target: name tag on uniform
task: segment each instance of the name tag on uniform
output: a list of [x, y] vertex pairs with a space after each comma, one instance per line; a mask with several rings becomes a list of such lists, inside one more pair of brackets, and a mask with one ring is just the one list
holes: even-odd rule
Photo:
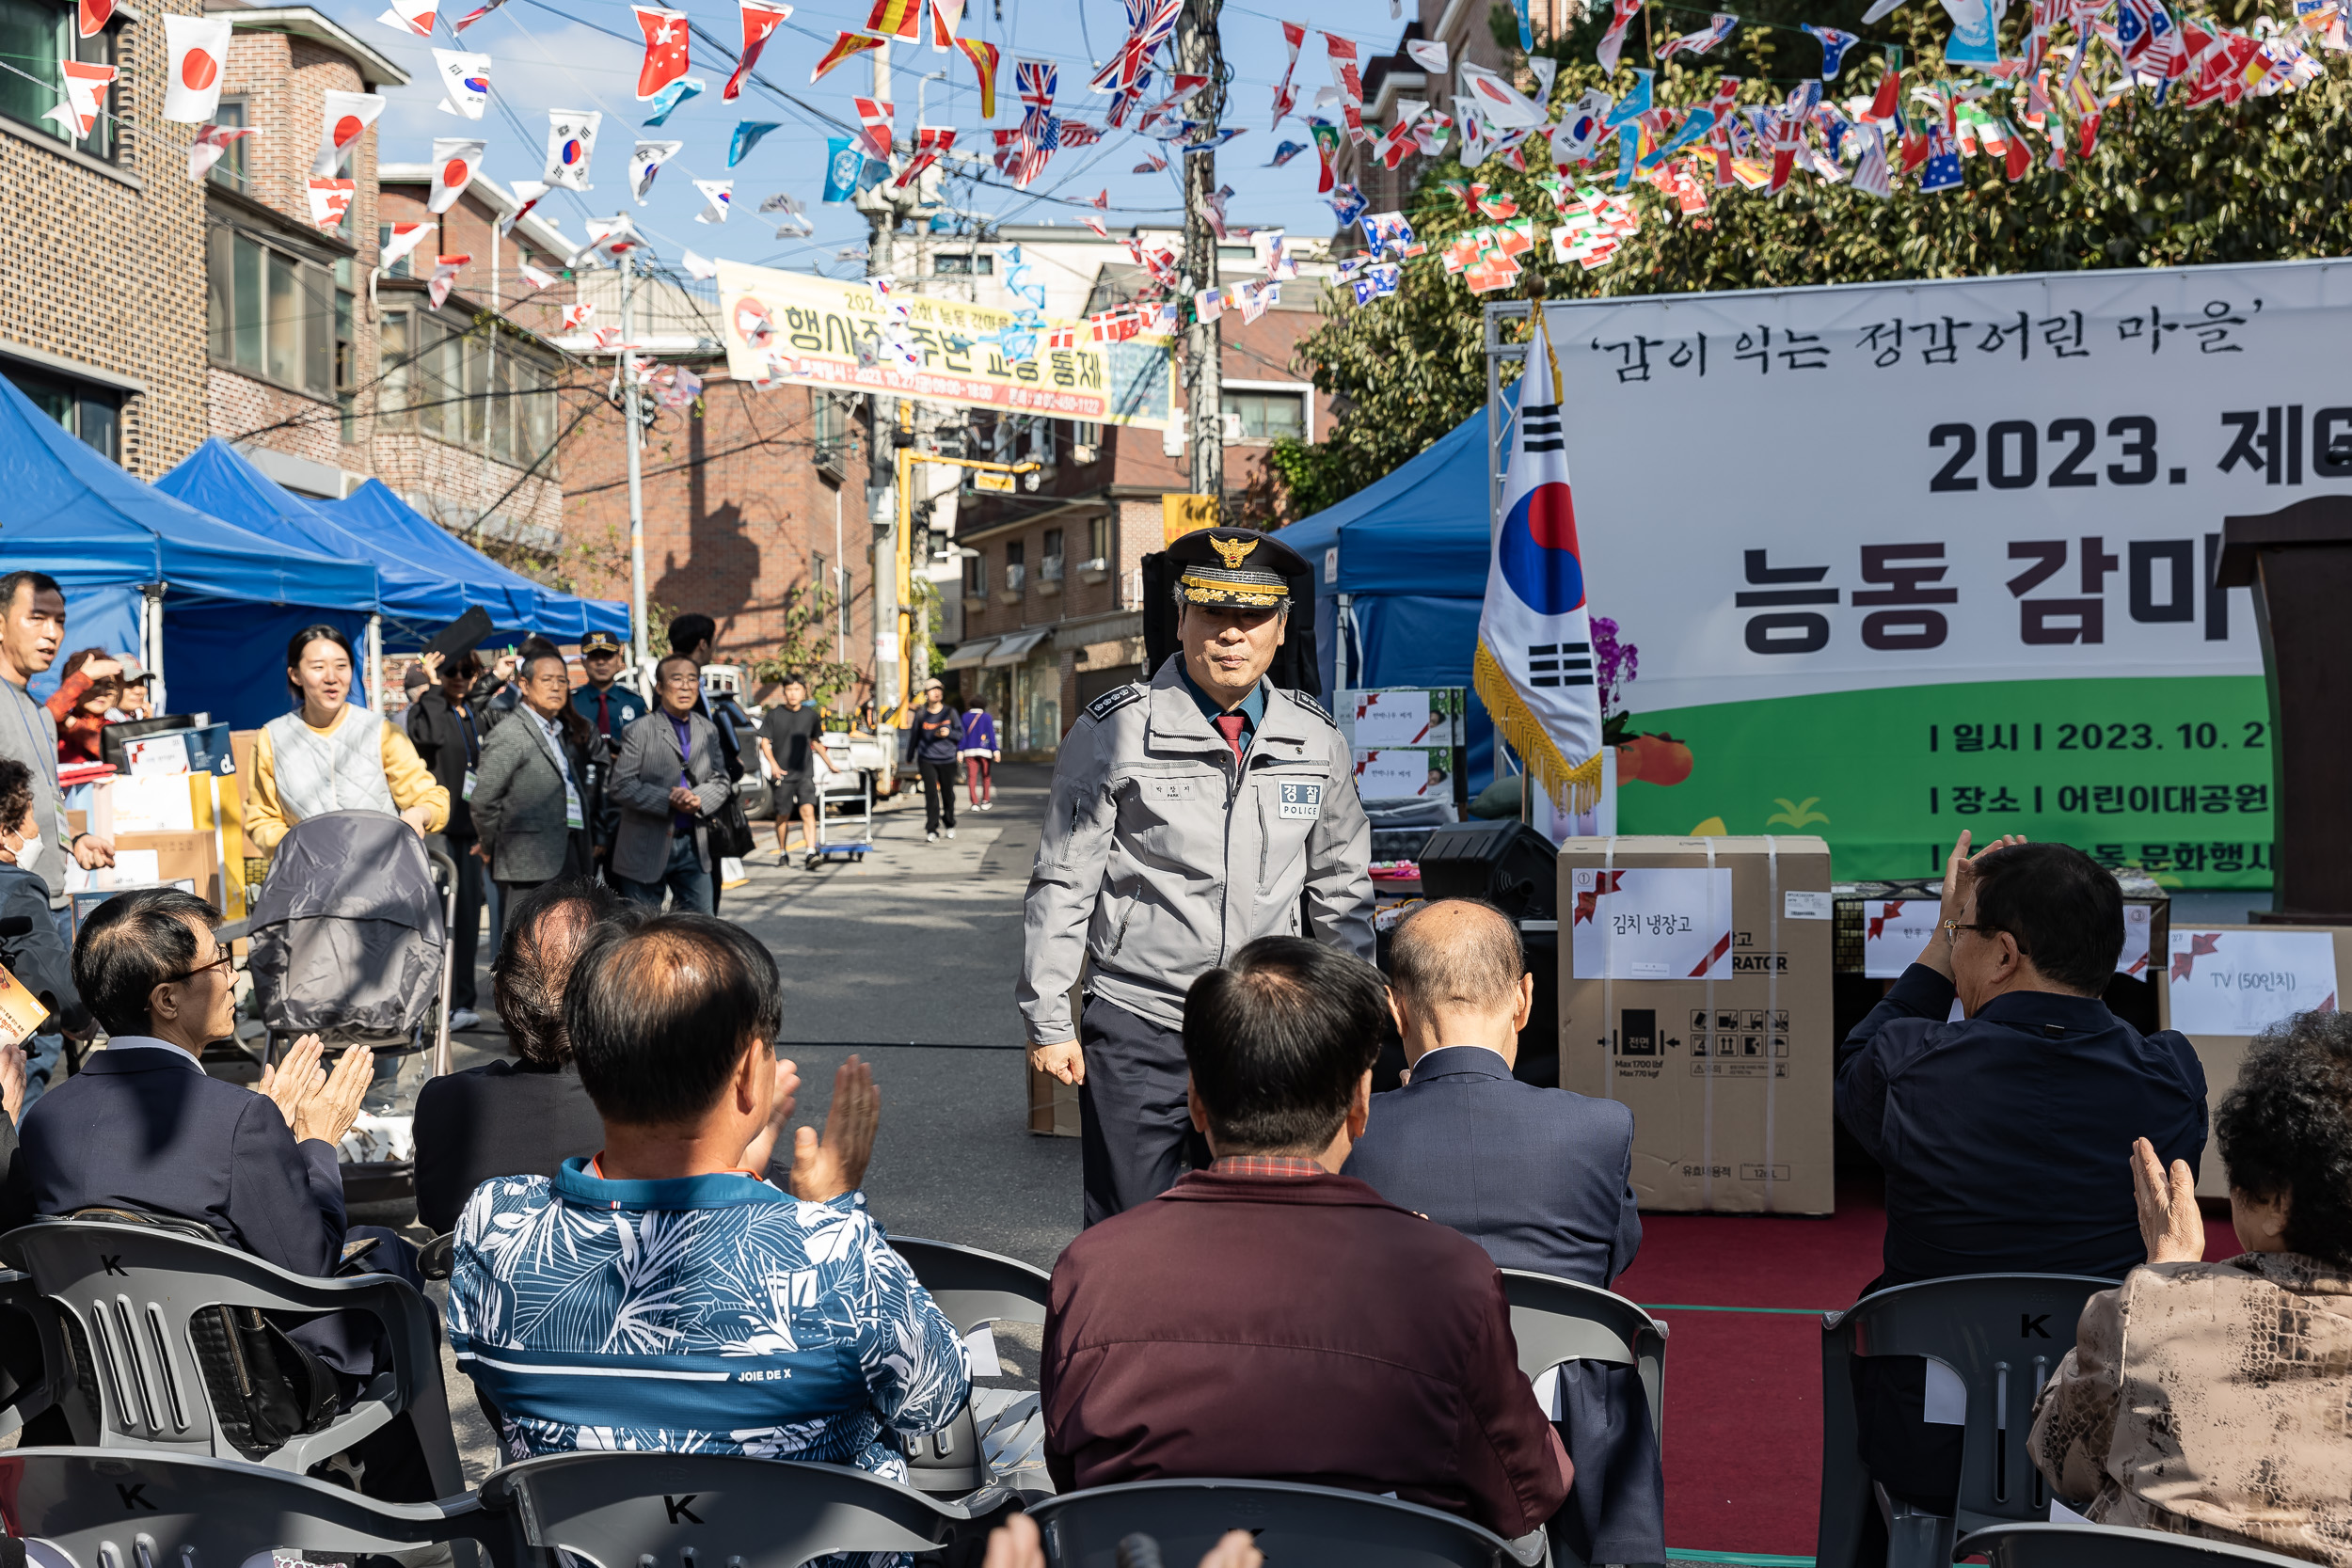
[[1145, 792], [1148, 799], [1158, 800], [1185, 800], [1193, 798], [1192, 783], [1189, 779], [1170, 778], [1167, 779], [1149, 779], [1145, 781]]
[[581, 800], [577, 786], [567, 778], [564, 783], [566, 800], [566, 828], [575, 830], [585, 828], [585, 821]]
[[1319, 783], [1284, 783], [1279, 784], [1279, 818], [1287, 820], [1314, 820], [1319, 818], [1322, 795], [1325, 785]]

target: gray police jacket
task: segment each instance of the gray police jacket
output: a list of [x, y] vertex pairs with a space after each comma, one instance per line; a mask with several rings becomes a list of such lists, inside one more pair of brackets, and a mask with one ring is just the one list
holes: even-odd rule
[[1025, 906], [1025, 946], [1017, 997], [1032, 1043], [1075, 1038], [1067, 993], [1090, 956], [1089, 988], [1104, 999], [1152, 1022], [1177, 1029], [1189, 984], [1252, 939], [1270, 934], [1305, 934], [1369, 960], [1374, 951], [1369, 824], [1354, 786], [1351, 756], [1330, 715], [1303, 694], [1272, 689], [1242, 765], [1184, 688], [1180, 654], [1171, 656], [1149, 685], [1132, 682], [1091, 702], [1063, 740]]

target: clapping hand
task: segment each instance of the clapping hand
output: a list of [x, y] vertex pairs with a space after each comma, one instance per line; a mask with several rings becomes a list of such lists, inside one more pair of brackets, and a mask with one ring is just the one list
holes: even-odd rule
[[296, 1101], [292, 1127], [296, 1142], [314, 1139], [337, 1146], [356, 1122], [361, 1101], [373, 1079], [373, 1052], [367, 1047], [355, 1045], [347, 1049], [317, 1089]]
[[823, 1202], [859, 1189], [870, 1158], [879, 1120], [879, 1092], [873, 1081], [870, 1068], [853, 1053], [837, 1069], [822, 1141], [815, 1129], [803, 1126], [795, 1132], [789, 1190], [803, 1201]]
[[2023, 835], [2007, 834], [1971, 852], [1972, 833], [1963, 828], [1959, 834], [1948, 857], [1942, 886], [1939, 926], [1931, 936], [1919, 960], [1949, 979], [1952, 975], [1950, 951], [1955, 924], [1964, 920], [1974, 889], [1976, 861], [2001, 848], [2026, 842]]
[[739, 1163], [740, 1167], [756, 1175], [764, 1174], [770, 1165], [775, 1146], [796, 1107], [800, 1078], [795, 1062], [780, 1058], [775, 1063], [774, 1095], [769, 1118], [762, 1132], [747, 1145]]
[[2203, 1227], [2195, 1194], [2196, 1178], [2185, 1161], [2174, 1160], [2168, 1174], [2149, 1139], [2136, 1138], [2132, 1150], [2132, 1167], [2139, 1227], [2149, 1264], [2202, 1260], [2205, 1249]]
[[296, 1109], [300, 1102], [324, 1085], [326, 1076], [318, 1069], [323, 1048], [318, 1037], [314, 1033], [298, 1037], [279, 1064], [265, 1065], [255, 1090], [273, 1100], [289, 1128], [296, 1126]]
[[20, 1045], [0, 1046], [0, 1110], [4, 1110], [8, 1120], [12, 1125], [21, 1117], [27, 1079], [27, 1059]]

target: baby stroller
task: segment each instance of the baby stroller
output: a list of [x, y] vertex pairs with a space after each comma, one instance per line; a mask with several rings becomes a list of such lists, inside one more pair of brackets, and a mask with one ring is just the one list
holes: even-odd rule
[[376, 1052], [375, 1075], [356, 1125], [339, 1151], [351, 1207], [413, 1203], [413, 1148], [410, 1138], [415, 1088], [426, 1075], [449, 1070], [448, 1006], [457, 871], [450, 858], [432, 849], [401, 817], [372, 810], [345, 810], [297, 821], [279, 844], [247, 922], [255, 1012], [267, 1030], [265, 1059], [274, 1064], [301, 1035], [316, 1033], [329, 1049], [363, 1043]]

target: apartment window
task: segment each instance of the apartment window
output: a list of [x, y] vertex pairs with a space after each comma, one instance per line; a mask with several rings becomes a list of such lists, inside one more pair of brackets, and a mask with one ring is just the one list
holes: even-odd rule
[[225, 226], [214, 226], [208, 235], [208, 320], [211, 356], [215, 360], [325, 399], [334, 397], [336, 305], [332, 276], [325, 266], [297, 259]]
[[386, 309], [378, 334], [382, 363], [378, 416], [387, 430], [414, 431], [519, 467], [532, 467], [541, 477], [557, 477], [553, 464], [539, 461], [555, 440], [557, 380], [555, 366], [503, 336], [494, 342], [485, 332], [448, 323], [424, 309]]
[[76, 141], [66, 128], [44, 117], [62, 101], [57, 85], [63, 78], [58, 63], [66, 58], [108, 65], [115, 62], [115, 33], [109, 28], [89, 39], [78, 39], [74, 6], [45, 0], [0, 0], [0, 61], [10, 68], [0, 71], [0, 115], [103, 160], [114, 161], [117, 151], [113, 117], [119, 99], [112, 86], [101, 99], [101, 113], [87, 138]]
[[[416, 276], [412, 264], [417, 252], [413, 250], [396, 259], [385, 271], [384, 277], [396, 278], [409, 278]], [[378, 223], [378, 239], [379, 254], [389, 245], [393, 236], [393, 224]]]
[[[248, 136], [231, 142], [222, 156], [213, 166], [209, 175], [210, 182], [248, 195], [250, 175], [248, 148], [252, 138]], [[250, 124], [248, 101], [245, 98], [224, 96], [218, 103], [214, 119], [215, 126], [243, 127]]]
[[971, 254], [942, 252], [934, 256], [934, 274], [940, 276], [993, 276], [993, 258], [990, 253]]
[[1043, 536], [1041, 567], [1041, 580], [1057, 581], [1062, 579], [1064, 561], [1064, 533], [1060, 528], [1046, 530]]
[[355, 321], [354, 263], [350, 258], [339, 258], [332, 268], [335, 289], [334, 320], [334, 385], [341, 420], [341, 439], [347, 445], [358, 440], [355, 404], [358, 377]]
[[1110, 519], [1105, 515], [1092, 517], [1089, 522], [1089, 561], [1107, 562], [1109, 554]]
[[5, 364], [0, 370], [29, 400], [76, 437], [115, 462], [120, 463], [120, 392], [15, 364]]
[[1025, 579], [1025, 546], [1023, 541], [1009, 541], [1006, 546], [1005, 587], [1007, 591], [1016, 594], [1024, 591]]
[[1221, 393], [1225, 410], [1239, 417], [1243, 439], [1306, 438], [1305, 392], [1228, 390]]
[[965, 597], [979, 597], [985, 595], [986, 573], [986, 557], [984, 551], [976, 551], [963, 557], [963, 593]]

